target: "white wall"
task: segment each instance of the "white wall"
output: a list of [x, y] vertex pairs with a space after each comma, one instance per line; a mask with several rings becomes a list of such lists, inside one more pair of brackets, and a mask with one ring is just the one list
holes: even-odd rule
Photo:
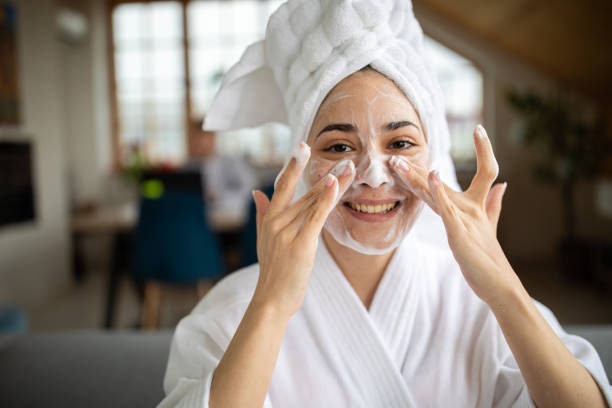
[[83, 14], [88, 20], [88, 32], [85, 38], [76, 44], [64, 43], [60, 47], [63, 67], [62, 74], [62, 81], [65, 85], [67, 115], [66, 116], [67, 156], [68, 160], [70, 200], [74, 204], [81, 204], [103, 200], [105, 179], [110, 169], [111, 161], [110, 115], [106, 29], [104, 0], [72, 1], [64, 0], [64, 4]]
[[[107, 192], [118, 190], [108, 179], [111, 164], [110, 109], [109, 98], [106, 19], [105, 0], [72, 1], [34, 0], [19, 0], [15, 2], [18, 13], [18, 30], [19, 76], [22, 122], [18, 129], [0, 129], [0, 138], [33, 140], [35, 149], [34, 170], [37, 217], [35, 222], [0, 229], [0, 303], [13, 303], [29, 309], [35, 308], [64, 291], [71, 283], [71, 250], [69, 215], [72, 206], [89, 202], [108, 202], [117, 197], [108, 197]], [[55, 18], [59, 6], [68, 6], [84, 14], [89, 22], [88, 34], [80, 43], [71, 44], [58, 40]], [[94, 252], [105, 262], [108, 252], [105, 243], [101, 241]]]
[[[69, 258], [68, 203], [66, 191], [66, 157], [64, 89], [62, 85], [62, 63], [59, 45], [55, 39], [54, 6], [51, 0], [19, 0], [15, 2], [18, 13], [18, 58], [22, 124], [17, 131], [20, 139], [32, 140], [34, 144], [34, 174], [36, 209], [36, 222], [0, 229], [0, 302], [17, 304], [29, 308], [35, 307], [63, 290], [69, 283]], [[1, 131], [0, 138], [15, 133], [7, 129]]]

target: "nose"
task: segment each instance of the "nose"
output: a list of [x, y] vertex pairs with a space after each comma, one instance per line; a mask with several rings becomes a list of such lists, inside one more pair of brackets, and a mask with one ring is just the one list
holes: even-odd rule
[[378, 155], [374, 154], [368, 154], [359, 165], [356, 170], [355, 182], [358, 184], [362, 184], [367, 185], [372, 188], [376, 188], [384, 184], [392, 181], [392, 176], [386, 163], [386, 160]]

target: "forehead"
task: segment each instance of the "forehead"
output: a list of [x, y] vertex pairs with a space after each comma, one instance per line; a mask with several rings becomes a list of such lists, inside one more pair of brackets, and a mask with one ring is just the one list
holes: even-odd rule
[[[317, 118], [341, 115], [351, 115], [357, 112], [362, 113], [366, 111], [377, 111], [377, 117], [383, 113], [387, 113], [392, 116], [403, 115], [405, 119], [416, 119], [417, 115], [412, 105], [395, 83], [383, 75], [372, 69], [366, 69], [355, 73], [344, 79], [333, 88], [322, 103], [317, 114]], [[381, 120], [387, 119], [381, 117]]]

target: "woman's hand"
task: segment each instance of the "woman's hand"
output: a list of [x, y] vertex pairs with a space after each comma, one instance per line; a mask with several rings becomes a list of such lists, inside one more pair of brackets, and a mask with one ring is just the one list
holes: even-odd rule
[[337, 203], [337, 199], [350, 184], [354, 175], [354, 166], [348, 165], [344, 167], [342, 174], [329, 174], [324, 177], [308, 192], [295, 203], [291, 203], [297, 183], [306, 165], [309, 154], [308, 146], [303, 142], [297, 149], [305, 149], [295, 155], [302, 158], [306, 155], [306, 160], [297, 160], [293, 157], [278, 180], [271, 202], [261, 191], [255, 191], [254, 196], [257, 212], [257, 250], [260, 270], [258, 283], [253, 298], [254, 304], [270, 306], [286, 318], [290, 318], [301, 306], [312, 270], [319, 235], [328, 215]]
[[493, 153], [491, 144], [483, 127], [479, 124], [474, 131], [474, 138], [477, 154], [477, 172], [469, 188], [463, 193], [455, 191], [442, 182], [436, 170], [427, 174], [426, 170], [413, 165], [403, 158], [395, 156], [389, 162], [410, 190], [441, 216], [445, 226], [449, 245], [467, 282], [477, 295], [489, 304], [507, 289], [514, 287], [519, 281], [511, 267], [496, 237], [496, 231], [501, 209], [502, 200], [506, 187], [506, 183], [496, 185], [491, 187], [498, 174], [498, 165]]

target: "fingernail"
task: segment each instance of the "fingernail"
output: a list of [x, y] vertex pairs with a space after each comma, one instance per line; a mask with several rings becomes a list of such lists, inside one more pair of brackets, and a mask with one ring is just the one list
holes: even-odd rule
[[345, 159], [339, 163], [332, 169], [331, 174], [335, 175], [336, 177], [345, 176], [349, 174], [350, 174], [351, 168], [353, 163], [350, 159]]
[[297, 163], [300, 167], [301, 166], [305, 165], [309, 158], [311, 153], [311, 150], [308, 144], [304, 143], [305, 142], [300, 142], [294, 151], [292, 155], [296, 160], [296, 165]]
[[257, 209], [258, 205], [259, 207], [258, 200], [256, 198], [255, 194], [255, 190], [252, 190], [252, 195], [254, 203]]
[[328, 174], [325, 183], [326, 187], [331, 187], [334, 182], [334, 180], [337, 178], [332, 174]]
[[438, 170], [433, 170], [432, 173], [432, 178], [435, 185], [436, 183], [436, 185], [440, 182], [440, 178]]
[[482, 139], [483, 139], [487, 138], [487, 134], [485, 128], [480, 124], [478, 124], [476, 128], [476, 132], [478, 136]]
[[508, 183], [506, 182], [504, 182], [503, 185], [503, 190], [502, 194], [505, 193], [505, 192], [507, 188]]
[[398, 167], [403, 170], [407, 171], [411, 170], [410, 169], [407, 164], [404, 160], [396, 156], [392, 156], [392, 157], [390, 160], [392, 166], [394, 166]]

